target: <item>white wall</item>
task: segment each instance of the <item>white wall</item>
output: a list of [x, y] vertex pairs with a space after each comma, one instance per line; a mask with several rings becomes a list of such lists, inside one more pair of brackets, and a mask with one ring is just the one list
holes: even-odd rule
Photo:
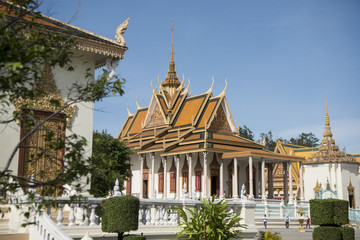
[[[53, 74], [57, 87], [60, 91], [63, 98], [65, 98], [68, 94], [68, 88], [75, 82], [85, 82], [84, 74], [86, 69], [91, 68], [90, 73], [95, 74], [95, 54], [76, 51], [73, 59], [73, 64], [75, 67], [75, 71], [69, 72], [59, 68], [53, 69]], [[85, 147], [85, 158], [91, 156], [93, 124], [93, 103], [81, 103], [76, 105], [76, 112], [73, 118], [71, 129], [66, 129], [66, 135], [70, 135], [72, 132], [85, 137], [88, 142], [88, 146]], [[0, 168], [4, 168], [11, 153], [19, 141], [20, 139], [20, 127], [18, 123], [13, 122], [6, 125], [2, 125], [0, 131]], [[18, 168], [19, 156], [17, 151], [10, 165], [9, 169], [16, 173], [18, 172]], [[13, 106], [10, 106], [9, 117], [12, 114]], [[83, 64], [86, 59], [87, 63]]]

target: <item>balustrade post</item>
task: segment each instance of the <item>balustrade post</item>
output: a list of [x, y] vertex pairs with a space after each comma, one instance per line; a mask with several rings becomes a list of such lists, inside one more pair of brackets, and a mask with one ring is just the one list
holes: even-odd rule
[[63, 226], [62, 222], [64, 219], [63, 214], [63, 210], [64, 204], [58, 204], [58, 212], [56, 220], [57, 220], [57, 225], [59, 226]]
[[90, 226], [94, 226], [98, 225], [96, 223], [96, 217], [95, 210], [97, 206], [98, 205], [92, 204], [91, 207], [90, 222], [89, 226], [90, 224]]
[[164, 206], [164, 210], [163, 221], [163, 225], [168, 225], [169, 224], [168, 221], [169, 216], [168, 215], [168, 208], [165, 204]]
[[160, 225], [160, 221], [161, 217], [160, 218], [161, 212], [161, 206], [157, 206], [154, 208], [156, 212], [155, 216], [154, 225]]
[[143, 207], [144, 206], [140, 206], [139, 211], [138, 221], [139, 225], [144, 225], [143, 218], [143, 214], [144, 216], [145, 211]]
[[151, 206], [147, 205], [149, 206], [146, 206], [146, 225], [151, 225]]
[[79, 225], [80, 226], [85, 226], [89, 225], [89, 220], [87, 212], [87, 205], [83, 204], [81, 204], [80, 207], [82, 212], [82, 216], [81, 221]]
[[74, 221], [75, 223], [75, 214], [74, 212], [75, 204], [71, 203], [73, 204], [70, 204], [70, 209], [69, 222], [68, 226], [73, 226], [75, 225]]

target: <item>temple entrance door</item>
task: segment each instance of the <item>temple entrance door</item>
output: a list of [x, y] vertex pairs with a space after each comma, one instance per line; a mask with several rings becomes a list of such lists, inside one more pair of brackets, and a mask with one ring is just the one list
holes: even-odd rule
[[[233, 194], [232, 190], [233, 192], [233, 170], [232, 168], [228, 168], [228, 179], [227, 183], [228, 187], [228, 196], [226, 197], [231, 198]], [[230, 166], [232, 165], [230, 164], [229, 164]]]
[[144, 173], [143, 174], [143, 196], [141, 197], [146, 198], [150, 197], [148, 195], [148, 180], [149, 174], [150, 173], [146, 172]]
[[354, 196], [354, 192], [351, 188], [351, 190], [348, 190], [349, 205], [350, 208], [355, 208], [355, 203], [354, 199], [355, 200]]
[[148, 198], [148, 180], [143, 180], [143, 198]]
[[211, 196], [216, 195], [218, 198], [220, 194], [220, 190], [219, 185], [220, 187], [219, 180], [219, 170], [217, 169], [211, 169], [211, 184], [210, 182], [211, 190]]

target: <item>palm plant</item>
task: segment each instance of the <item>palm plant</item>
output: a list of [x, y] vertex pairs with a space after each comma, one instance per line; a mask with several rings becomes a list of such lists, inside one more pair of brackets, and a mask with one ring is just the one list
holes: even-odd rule
[[[240, 222], [241, 218], [239, 214], [231, 212], [227, 207], [228, 201], [222, 200], [218, 202], [215, 202], [215, 195], [210, 199], [201, 199], [203, 206], [198, 210], [194, 208], [190, 208], [186, 207], [185, 211], [179, 207], [175, 207], [180, 217], [180, 222], [179, 226], [182, 227], [182, 231], [178, 232], [178, 237], [186, 237], [190, 239], [199, 240], [224, 240], [232, 238], [241, 238], [241, 232], [240, 228], [245, 228], [245, 225], [241, 225]], [[189, 212], [191, 216], [188, 218], [186, 212]]]

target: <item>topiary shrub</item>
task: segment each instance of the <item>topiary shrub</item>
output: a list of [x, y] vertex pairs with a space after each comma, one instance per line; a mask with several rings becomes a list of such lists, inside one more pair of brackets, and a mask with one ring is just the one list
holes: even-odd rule
[[355, 240], [355, 232], [354, 228], [350, 227], [343, 227], [339, 230], [341, 230], [342, 236], [342, 240]]
[[127, 235], [122, 239], [127, 240], [146, 240], [146, 236], [142, 235]]
[[329, 199], [319, 200], [321, 199], [312, 199], [314, 200], [310, 200], [310, 206], [311, 220], [312, 224], [319, 225], [333, 225], [333, 220], [334, 216], [333, 207], [332, 201], [329, 201]]
[[324, 226], [322, 225], [329, 226], [338, 226], [343, 225], [348, 223], [348, 201], [335, 199], [314, 199], [310, 201], [310, 206], [311, 218], [312, 224], [319, 225]]
[[313, 232], [313, 240], [342, 240], [342, 237], [341, 228], [333, 226], [323, 226], [319, 227], [316, 227]]
[[124, 195], [126, 196], [121, 196], [113, 197], [103, 200], [101, 205], [103, 210], [102, 213], [103, 217], [102, 218], [102, 232], [114, 232], [118, 233], [118, 239], [122, 240], [124, 232], [127, 232], [131, 230], [137, 230], [138, 228], [139, 200], [139, 199], [133, 196], [129, 195]]
[[349, 223], [349, 219], [348, 217], [349, 215], [348, 210], [349, 208], [348, 201], [344, 200], [334, 200], [333, 202], [334, 220], [334, 224], [339, 225], [344, 225]]

